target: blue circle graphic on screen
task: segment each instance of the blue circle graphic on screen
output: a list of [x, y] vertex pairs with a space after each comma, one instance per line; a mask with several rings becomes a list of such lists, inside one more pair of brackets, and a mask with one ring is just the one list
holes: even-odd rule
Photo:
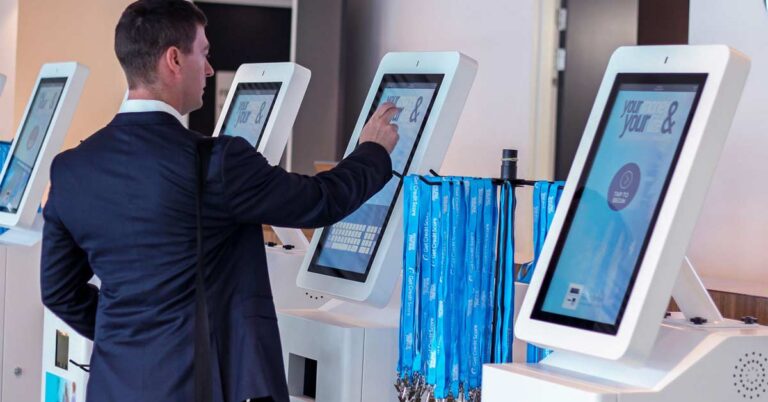
[[607, 200], [610, 208], [615, 211], [619, 211], [627, 207], [631, 202], [635, 196], [639, 187], [641, 176], [640, 167], [634, 163], [628, 163], [621, 167], [612, 180], [609, 188]]

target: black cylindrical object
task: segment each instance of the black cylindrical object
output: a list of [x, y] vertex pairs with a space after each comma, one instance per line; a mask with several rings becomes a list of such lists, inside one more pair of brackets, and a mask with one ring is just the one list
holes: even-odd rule
[[503, 149], [502, 153], [501, 174], [501, 179], [514, 182], [517, 178], [517, 150], [513, 149]]

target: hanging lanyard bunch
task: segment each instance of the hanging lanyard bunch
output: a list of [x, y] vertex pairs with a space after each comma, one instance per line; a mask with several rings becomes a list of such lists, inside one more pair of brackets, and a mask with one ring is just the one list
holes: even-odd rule
[[501, 189], [500, 202], [500, 218], [495, 281], [495, 304], [493, 322], [493, 363], [505, 363], [512, 362], [512, 353], [514, 317], [515, 279], [514, 250], [514, 217], [516, 202], [513, 182], [504, 182]]
[[418, 176], [407, 176], [404, 181], [404, 228], [403, 283], [401, 296], [400, 339], [397, 387], [401, 401], [420, 401], [425, 396], [429, 398], [479, 401], [480, 376], [483, 363], [490, 361], [490, 328], [488, 324], [492, 315], [495, 235], [496, 231], [496, 190], [490, 180], [448, 177], [424, 179]]
[[[552, 183], [545, 181], [539, 181], [534, 184], [533, 197], [533, 230], [534, 256], [533, 260], [526, 269], [520, 269], [518, 280], [525, 283], [530, 283], [531, 278], [545, 241], [548, 232], [550, 228], [565, 184], [562, 180]], [[527, 362], [532, 363], [537, 363], [549, 355], [551, 351], [529, 344], [527, 347]]]

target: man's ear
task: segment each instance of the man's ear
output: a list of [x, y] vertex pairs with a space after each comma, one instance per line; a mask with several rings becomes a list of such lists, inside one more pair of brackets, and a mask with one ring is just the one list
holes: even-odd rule
[[166, 51], [163, 59], [165, 64], [169, 70], [174, 75], [180, 74], [181, 68], [181, 50], [174, 46], [170, 46]]

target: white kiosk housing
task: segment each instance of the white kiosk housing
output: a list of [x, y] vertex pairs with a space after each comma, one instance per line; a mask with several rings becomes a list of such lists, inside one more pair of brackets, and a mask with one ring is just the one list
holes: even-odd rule
[[273, 165], [279, 164], [292, 130], [293, 125], [311, 77], [311, 71], [295, 63], [280, 63], [244, 64], [239, 67], [229, 91], [221, 114], [222, 118], [217, 123], [213, 136], [226, 135], [243, 137], [252, 145]]
[[399, 292], [395, 292], [402, 269], [402, 176], [409, 174], [423, 174], [440, 167], [475, 77], [477, 62], [457, 52], [436, 53], [388, 53], [381, 61], [346, 151], [350, 154], [357, 145], [362, 128], [380, 103], [394, 102], [400, 110], [392, 120], [399, 128], [400, 139], [392, 154], [394, 176], [388, 184], [356, 211], [335, 225], [316, 230], [296, 281], [300, 287], [357, 303], [333, 300], [318, 309], [277, 311], [291, 399], [297, 401], [345, 402], [396, 400], [394, 385], [398, 336]]
[[[213, 136], [224, 135], [243, 137], [261, 153], [271, 165], [278, 165], [291, 135], [293, 125], [311, 78], [311, 71], [295, 63], [280, 63], [244, 64], [239, 67], [229, 91], [221, 114], [222, 118], [217, 123]], [[274, 228], [275, 232], [284, 244], [291, 244], [302, 250], [306, 250], [308, 242], [301, 232], [296, 229]]]
[[[250, 142], [267, 160], [272, 165], [278, 165], [291, 135], [293, 126], [311, 77], [311, 71], [293, 62], [269, 63], [244, 64], [239, 67], [229, 91], [219, 120], [213, 135], [241, 136]], [[266, 247], [271, 287], [279, 291], [274, 292], [274, 300], [276, 308], [307, 308], [321, 305], [321, 298], [315, 295], [309, 296], [294, 285], [300, 263], [303, 259], [309, 243], [303, 233], [298, 229], [273, 227], [275, 233], [284, 245], [291, 245], [289, 249], [278, 247]]]
[[34, 87], [32, 96], [25, 109], [20, 125], [9, 150], [9, 155], [4, 164], [0, 176], [0, 226], [11, 229], [0, 236], [0, 242], [14, 244], [33, 245], [41, 239], [42, 229], [42, 217], [38, 212], [43, 193], [48, 184], [50, 166], [53, 158], [61, 148], [89, 72], [85, 66], [70, 62], [43, 65]]
[[[749, 69], [749, 58], [724, 46], [657, 46], [620, 48], [612, 56], [579, 147], [555, 218], [515, 325], [518, 338], [555, 351], [539, 364], [485, 365], [483, 376], [483, 401], [518, 401], [643, 401], [768, 401], [768, 330], [748, 318], [742, 322], [723, 319], [689, 262], [684, 256], [739, 101]], [[683, 313], [664, 319], [670, 297], [674, 298]]]
[[[62, 146], [84, 87], [89, 71], [87, 67], [74, 62], [46, 64], [42, 66], [0, 174], [0, 226], [7, 228], [0, 236], [0, 241], [4, 246], [0, 250], [6, 265], [14, 267], [14, 275], [9, 268], [5, 280], [7, 289], [12, 286], [17, 295], [5, 294], [6, 300], [22, 300], [27, 302], [16, 303], [13, 313], [14, 317], [6, 313], [4, 325], [14, 325], [13, 331], [3, 330], [4, 341], [9, 345], [13, 344], [16, 350], [13, 354], [5, 352], [3, 357], [6, 364], [28, 369], [26, 376], [17, 375], [23, 395], [29, 396], [29, 390], [40, 386], [41, 372], [41, 358], [39, 328], [43, 307], [39, 300], [30, 301], [28, 296], [39, 295], [40, 240], [42, 236], [42, 215], [38, 212], [43, 193], [49, 181], [49, 172], [52, 161]], [[63, 378], [70, 378], [71, 372], [60, 370], [55, 373]], [[1, 88], [5, 79], [0, 79]]]

